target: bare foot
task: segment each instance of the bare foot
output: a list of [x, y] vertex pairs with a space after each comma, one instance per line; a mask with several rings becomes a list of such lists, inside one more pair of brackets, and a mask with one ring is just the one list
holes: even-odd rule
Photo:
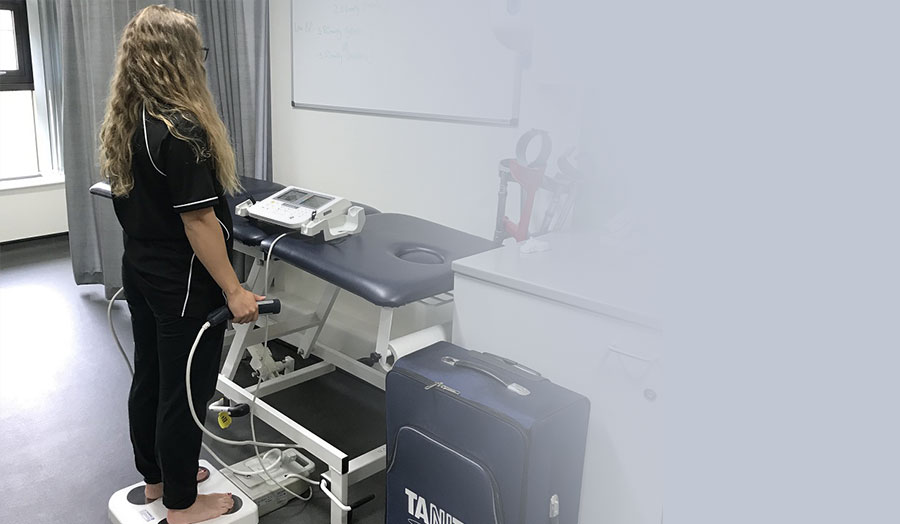
[[206, 480], [210, 477], [210, 471], [203, 467], [198, 467], [198, 471], [196, 479], [197, 479], [197, 483], [200, 483]]
[[224, 514], [233, 507], [234, 501], [231, 494], [199, 494], [193, 505], [184, 510], [175, 510], [169, 509], [167, 515], [167, 520], [169, 524], [192, 524], [197, 523], [215, 518]]
[[[158, 483], [154, 484], [145, 485], [145, 496], [148, 502], [152, 502], [163, 496], [163, 483]], [[197, 482], [200, 483], [208, 479], [211, 473], [205, 468], [199, 467], [197, 475]]]
[[150, 501], [154, 501], [162, 496], [163, 492], [163, 483], [157, 483], [155, 484], [149, 484], [145, 485], [145, 496], [148, 502]]

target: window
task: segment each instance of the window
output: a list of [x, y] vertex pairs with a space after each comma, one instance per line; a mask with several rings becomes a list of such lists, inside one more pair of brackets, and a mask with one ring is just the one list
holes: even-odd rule
[[41, 180], [39, 165], [35, 86], [32, 59], [32, 40], [30, 32], [34, 28], [35, 19], [30, 29], [27, 13], [26, 0], [0, 0], [0, 116], [0, 181], [4, 184], [32, 183]]
[[0, 90], [4, 91], [17, 90], [34, 90], [28, 23], [25, 0], [0, 0]]

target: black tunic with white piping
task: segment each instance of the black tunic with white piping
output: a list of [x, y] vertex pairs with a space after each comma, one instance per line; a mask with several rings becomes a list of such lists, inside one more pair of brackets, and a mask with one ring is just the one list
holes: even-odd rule
[[[198, 318], [204, 318], [209, 312], [225, 303], [222, 291], [196, 256], [188, 240], [180, 214], [185, 212], [212, 207], [222, 227], [229, 258], [232, 252], [232, 219], [224, 192], [216, 177], [212, 158], [198, 158], [192, 145], [172, 134], [164, 123], [143, 111], [131, 143], [134, 187], [128, 196], [114, 198], [114, 205], [117, 217], [125, 232], [125, 247], [124, 262], [133, 268], [156, 315]], [[205, 141], [205, 134], [201, 128], [186, 119], [178, 118], [175, 122], [178, 133]]]

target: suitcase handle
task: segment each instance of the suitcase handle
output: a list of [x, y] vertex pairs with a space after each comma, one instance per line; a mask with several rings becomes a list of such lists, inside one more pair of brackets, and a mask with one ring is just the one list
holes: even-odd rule
[[508, 390], [512, 391], [521, 396], [528, 396], [531, 392], [526, 388], [514, 382], [507, 382], [486, 368], [476, 362], [461, 360], [449, 356], [445, 356], [440, 360], [444, 363], [456, 367], [471, 369], [486, 375], [491, 378], [504, 385]]
[[534, 377], [538, 378], [542, 377], [541, 373], [518, 362], [508, 358], [492, 353], [487, 352], [483, 352], [483, 355], [491, 357], [500, 361], [506, 364]]

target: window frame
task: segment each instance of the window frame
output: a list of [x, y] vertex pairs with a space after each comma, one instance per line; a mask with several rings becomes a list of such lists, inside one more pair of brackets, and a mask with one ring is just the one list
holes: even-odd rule
[[[20, 90], [30, 90], [33, 94], [35, 134], [38, 159], [38, 173], [21, 173], [0, 181], [0, 197], [7, 191], [40, 186], [63, 184], [65, 179], [60, 156], [61, 152], [58, 143], [59, 138], [50, 114], [51, 93], [48, 89], [44, 73], [45, 62], [42, 33], [39, 13], [41, 0], [23, 0], [27, 14], [30, 44], [29, 53], [33, 76], [33, 88]], [[10, 3], [9, 0], [0, 0], [2, 4]], [[51, 96], [61, 96], [57, 92]]]
[[23, 90], [34, 90], [34, 78], [33, 74], [29, 27], [27, 12], [26, 0], [0, 0], [0, 10], [8, 10], [13, 12], [16, 43], [17, 57], [19, 66], [18, 70], [7, 70], [0, 75], [0, 91]]

